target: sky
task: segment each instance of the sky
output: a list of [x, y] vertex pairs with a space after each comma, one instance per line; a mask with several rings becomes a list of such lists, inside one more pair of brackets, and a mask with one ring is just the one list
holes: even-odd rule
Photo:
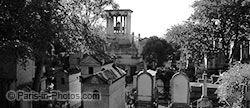
[[146, 37], [155, 36], [162, 37], [164, 33], [165, 34], [167, 29], [174, 25], [183, 23], [193, 12], [193, 8], [191, 7], [192, 3], [196, 0], [116, 0], [114, 1], [120, 5], [120, 9], [131, 9], [133, 12], [131, 16], [132, 17], [131, 22], [131, 31], [137, 36], [139, 33], [141, 37]]

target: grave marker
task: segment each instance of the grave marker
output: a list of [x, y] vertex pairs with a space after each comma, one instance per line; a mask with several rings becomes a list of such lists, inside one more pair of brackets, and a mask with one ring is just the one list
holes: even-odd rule
[[158, 105], [155, 104], [156, 97], [156, 93], [155, 95], [156, 88], [155, 79], [156, 71], [150, 70], [144, 71], [146, 70], [139, 72], [138, 76], [137, 74], [136, 83], [137, 83], [136, 86], [137, 93], [136, 96], [136, 108], [154, 108]]
[[189, 80], [189, 79], [186, 75], [186, 74], [182, 72], [177, 72], [179, 73], [174, 74], [171, 80], [170, 87], [171, 85], [171, 100], [172, 104], [171, 104], [170, 108], [189, 108], [190, 91]]

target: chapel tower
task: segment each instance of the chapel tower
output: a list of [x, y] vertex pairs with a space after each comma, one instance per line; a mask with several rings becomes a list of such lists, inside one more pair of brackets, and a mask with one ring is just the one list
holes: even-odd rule
[[127, 75], [133, 74], [139, 69], [138, 65], [141, 61], [141, 57], [139, 56], [138, 49], [136, 46], [137, 40], [136, 42], [135, 37], [133, 33], [131, 35], [131, 15], [133, 11], [129, 9], [120, 9], [116, 10], [105, 10], [107, 16], [106, 17], [106, 22], [107, 20], [106, 27], [106, 38], [108, 42], [108, 44], [106, 48], [107, 53], [110, 55], [115, 57], [115, 61], [117, 65], [125, 70], [127, 70], [128, 74]]

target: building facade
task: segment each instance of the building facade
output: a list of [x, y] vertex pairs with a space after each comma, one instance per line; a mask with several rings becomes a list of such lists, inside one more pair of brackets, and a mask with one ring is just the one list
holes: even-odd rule
[[118, 66], [127, 71], [127, 75], [134, 74], [136, 70], [138, 70], [142, 69], [143, 65], [142, 64], [142, 59], [139, 53], [138, 45], [138, 41], [136, 41], [134, 34], [131, 34], [131, 15], [133, 11], [129, 9], [122, 9], [118, 10], [106, 10], [107, 16], [106, 18], [107, 22], [106, 33], [106, 37], [108, 44], [105, 48], [108, 54], [115, 57], [116, 58], [115, 62]]
[[86, 108], [125, 108], [125, 75], [126, 75], [125, 71], [117, 67], [112, 63], [102, 66], [102, 67], [101, 71], [97, 72], [90, 76], [85, 78], [82, 78], [82, 93], [90, 93], [88, 92], [98, 93], [98, 95], [96, 98], [96, 99], [91, 100], [83, 101], [83, 107]]
[[98, 57], [101, 55], [96, 55], [80, 54], [74, 54], [76, 55], [71, 55], [69, 58], [69, 65], [70, 65], [69, 67], [70, 69], [75, 68], [80, 69], [81, 73], [82, 76], [85, 77], [92, 75], [97, 72], [101, 70], [101, 66], [105, 65], [103, 64], [111, 63], [113, 62], [112, 58], [108, 55], [107, 55], [104, 57]]
[[[67, 70], [60, 69], [56, 70], [56, 71], [53, 76], [54, 76], [54, 82], [55, 82], [54, 86], [54, 90], [59, 90], [61, 92], [72, 92], [76, 93], [81, 94], [81, 83], [80, 81], [81, 71], [77, 69], [69, 69]], [[74, 99], [70, 99], [65, 101], [64, 102], [63, 107], [67, 108], [65, 107], [69, 106], [71, 108], [77, 108], [81, 106], [81, 100], [79, 99], [80, 100]]]

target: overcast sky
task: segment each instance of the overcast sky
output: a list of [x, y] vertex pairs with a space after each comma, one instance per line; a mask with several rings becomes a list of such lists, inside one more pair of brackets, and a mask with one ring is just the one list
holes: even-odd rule
[[132, 15], [131, 24], [132, 22], [131, 28], [135, 35], [141, 34], [141, 37], [159, 36], [159, 37], [163, 36], [164, 33], [166, 33], [166, 29], [170, 28], [171, 26], [176, 24], [181, 23], [187, 19], [191, 14], [193, 12], [193, 8], [191, 8], [192, 3], [196, 0], [114, 0], [120, 5], [120, 9], [130, 9], [133, 11]]

